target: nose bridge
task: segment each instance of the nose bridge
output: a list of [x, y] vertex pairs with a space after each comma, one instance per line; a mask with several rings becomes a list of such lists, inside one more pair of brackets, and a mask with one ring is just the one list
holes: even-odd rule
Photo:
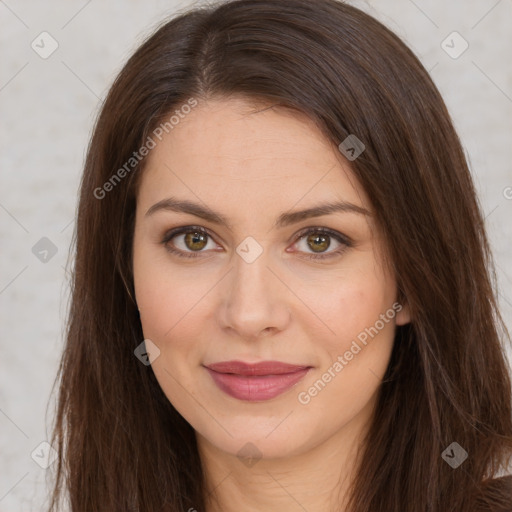
[[227, 280], [226, 287], [226, 293], [223, 303], [224, 312], [222, 316], [226, 327], [230, 327], [238, 331], [241, 335], [249, 337], [257, 336], [260, 332], [270, 328], [282, 329], [288, 320], [288, 309], [283, 285], [269, 268], [273, 265], [270, 260], [270, 254], [258, 243], [249, 237], [237, 247], [233, 263], [234, 267]]

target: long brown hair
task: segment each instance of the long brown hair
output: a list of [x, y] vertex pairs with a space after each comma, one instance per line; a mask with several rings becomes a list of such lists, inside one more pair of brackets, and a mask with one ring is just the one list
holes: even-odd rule
[[[143, 365], [133, 354], [144, 338], [134, 298], [131, 263], [137, 184], [146, 160], [126, 165], [159, 124], [186, 101], [242, 95], [293, 108], [310, 116], [336, 146], [352, 133], [365, 144], [365, 151], [350, 165], [371, 200], [389, 248], [401, 296], [411, 309], [412, 323], [397, 329], [390, 363], [379, 392], [378, 404], [352, 490], [350, 510], [356, 512], [433, 512], [487, 510], [510, 510], [512, 495], [510, 480], [493, 478], [507, 471], [512, 452], [512, 385], [501, 340], [510, 340], [497, 309], [494, 272], [480, 208], [461, 145], [441, 96], [423, 66], [403, 42], [378, 21], [349, 5], [332, 0], [244, 0], [197, 8], [165, 22], [129, 59], [112, 86], [99, 114], [89, 147], [82, 180], [74, 241], [76, 247], [66, 344], [59, 371], [59, 394], [52, 443], [59, 453], [50, 508], [53, 512], [66, 493], [71, 511], [204, 511], [207, 493], [193, 429], [175, 410], [158, 384], [150, 366]], [[455, 441], [469, 457], [455, 470], [441, 456]]]

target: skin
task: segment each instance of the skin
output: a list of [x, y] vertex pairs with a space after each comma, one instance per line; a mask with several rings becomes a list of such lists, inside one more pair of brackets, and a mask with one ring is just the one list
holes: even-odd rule
[[[334, 509], [345, 500], [348, 484], [358, 461], [356, 452], [373, 413], [376, 395], [390, 358], [395, 327], [410, 321], [406, 305], [305, 405], [298, 400], [299, 393], [306, 392], [348, 349], [360, 333], [374, 324], [397, 300], [396, 278], [384, 265], [385, 243], [375, 221], [370, 202], [335, 144], [330, 143], [309, 118], [280, 107], [264, 106], [240, 97], [201, 102], [150, 152], [137, 196], [133, 259], [135, 289], [145, 338], [151, 340], [161, 351], [151, 365], [159, 383], [171, 403], [194, 429], [210, 492], [207, 512], [256, 511], [266, 510], [323, 512]], [[268, 401], [248, 402], [229, 397], [217, 387], [203, 365], [228, 360], [258, 361], [272, 360], [313, 367], [304, 379], [286, 392]], [[196, 258], [181, 258], [167, 251], [163, 238], [172, 227], [203, 226], [209, 233]], [[340, 199], [367, 210], [369, 215], [352, 212], [335, 212], [276, 229], [273, 224], [280, 214]], [[153, 204], [171, 196], [205, 205], [226, 217], [231, 226], [219, 225], [188, 213], [161, 210], [145, 215]], [[350, 247], [329, 236], [318, 253], [306, 235], [296, 236], [306, 228], [326, 227], [350, 238]], [[264, 251], [249, 264], [235, 250], [250, 235]], [[184, 252], [198, 254], [182, 232], [166, 244]], [[247, 464], [248, 442], [258, 448], [255, 464]], [[325, 260], [307, 258], [311, 255], [332, 253], [342, 247], [344, 251]]]

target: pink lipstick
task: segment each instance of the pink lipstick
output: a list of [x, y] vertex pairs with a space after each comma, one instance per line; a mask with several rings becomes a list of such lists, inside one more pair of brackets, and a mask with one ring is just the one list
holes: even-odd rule
[[299, 382], [312, 367], [302, 365], [302, 366], [274, 361], [265, 361], [254, 364], [247, 363], [240, 361], [228, 361], [210, 364], [205, 366], [217, 386], [225, 393], [240, 400], [251, 401], [262, 401], [271, 399], [283, 393]]

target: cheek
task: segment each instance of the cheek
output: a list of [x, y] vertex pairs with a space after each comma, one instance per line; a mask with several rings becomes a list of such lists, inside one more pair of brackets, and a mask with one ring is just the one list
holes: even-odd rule
[[310, 378], [301, 385], [297, 391], [297, 399], [314, 428], [328, 435], [331, 431], [341, 427], [357, 416], [372, 403], [372, 399], [380, 386], [390, 360], [394, 340], [396, 311], [393, 307], [393, 298], [386, 289], [373, 287], [352, 289], [347, 288], [339, 291], [331, 306], [330, 324], [336, 334], [316, 338], [319, 342], [316, 347], [319, 355], [319, 364]]
[[309, 287], [308, 300], [315, 312], [322, 321], [322, 335], [312, 329], [306, 321], [302, 326], [311, 340], [315, 340], [315, 349], [319, 358], [317, 368], [308, 381], [298, 390], [303, 393], [299, 398], [300, 403], [309, 405], [307, 409], [322, 418], [321, 408], [327, 404], [339, 411], [340, 405], [344, 411], [340, 421], [358, 413], [362, 406], [368, 402], [377, 389], [389, 363], [394, 340], [396, 312], [399, 307], [396, 303], [396, 285], [393, 279], [377, 266], [374, 259], [359, 258], [357, 269], [352, 267], [330, 280], [320, 281], [316, 288]]
[[140, 317], [144, 338], [152, 341], [160, 350], [159, 356], [152, 362], [151, 367], [164, 393], [177, 410], [189, 420], [195, 418], [195, 402], [189, 398], [194, 389], [194, 381], [190, 369], [198, 366], [200, 358], [200, 345], [193, 340], [201, 340], [201, 332], [204, 328], [198, 320], [198, 316], [205, 315], [204, 307], [205, 301], [200, 300], [208, 292], [208, 286], [194, 281], [189, 273], [171, 272], [168, 265], [162, 260], [155, 259], [154, 255], [146, 259], [142, 249], [134, 258], [134, 281], [137, 303], [140, 310]]
[[340, 293], [338, 304], [338, 315], [335, 321], [335, 330], [340, 333], [345, 343], [339, 348], [345, 348], [346, 342], [358, 339], [364, 343], [366, 333], [371, 329], [373, 334], [377, 334], [372, 328], [376, 326], [377, 330], [383, 334], [389, 330], [388, 325], [392, 328], [393, 326], [392, 318], [386, 318], [384, 324], [381, 317], [392, 305], [394, 299], [382, 285], [382, 283], [373, 282], [373, 287], [369, 282], [367, 286], [345, 290]]
[[140, 311], [140, 318], [145, 337], [161, 341], [172, 336], [177, 329], [182, 329], [186, 322], [182, 322], [186, 317], [194, 302], [195, 294], [191, 293], [190, 284], [176, 282], [158, 278], [152, 279], [149, 274], [144, 281], [140, 280], [136, 286], [137, 301]]
[[157, 344], [168, 338], [173, 338], [176, 331], [185, 327], [193, 327], [189, 319], [194, 307], [200, 297], [205, 294], [206, 290], [202, 291], [202, 281], [193, 279], [192, 273], [174, 271], [169, 265], [164, 252], [158, 255], [145, 247], [136, 247], [134, 251], [134, 283], [136, 299], [140, 312], [141, 323], [145, 337], [154, 340]]
[[[395, 302], [396, 288], [394, 281], [375, 265], [375, 260], [369, 256], [360, 259], [358, 268], [347, 268], [342, 272], [327, 279], [316, 280], [315, 287], [310, 283], [301, 290], [301, 297], [321, 322], [315, 321], [315, 330], [319, 325], [324, 333], [322, 347], [330, 355], [342, 353], [349, 349], [353, 340], [359, 339], [363, 341], [369, 329], [375, 335], [373, 328], [377, 323], [377, 330], [385, 337], [393, 337], [395, 310], [389, 311]], [[318, 330], [316, 336], [311, 330], [311, 323], [304, 320], [303, 329], [310, 334], [311, 339], [319, 339]]]
[[152, 362], [152, 368], [163, 391], [176, 408], [187, 416], [193, 405], [184, 389], [191, 393], [195, 388], [194, 376], [204, 356], [205, 322], [212, 318], [210, 299], [215, 290], [215, 280], [208, 279], [192, 266], [186, 269], [178, 269], [170, 265], [166, 253], [158, 254], [153, 250], [142, 247], [134, 251], [134, 281], [136, 298], [140, 311], [140, 317], [144, 338], [152, 341], [160, 350], [159, 356]]

